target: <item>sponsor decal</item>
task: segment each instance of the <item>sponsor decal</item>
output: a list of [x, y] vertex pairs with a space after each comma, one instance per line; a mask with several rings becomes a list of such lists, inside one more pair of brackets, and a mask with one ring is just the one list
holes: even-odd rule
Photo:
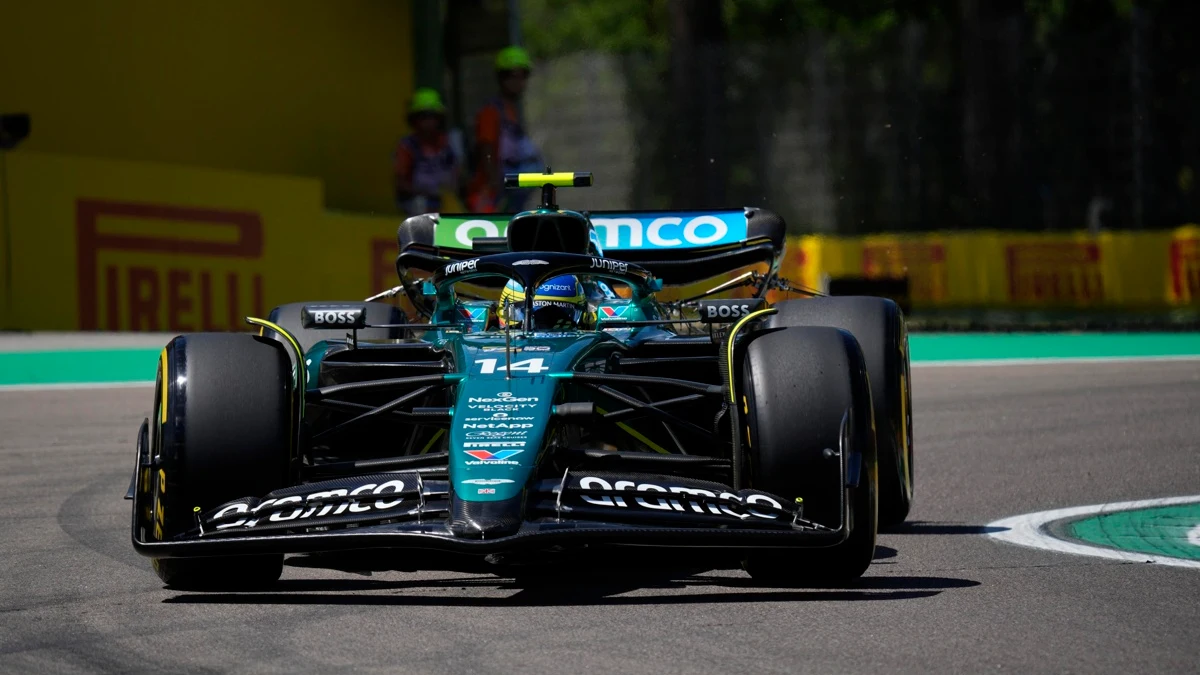
[[746, 217], [742, 211], [699, 214], [625, 214], [606, 217], [601, 214], [594, 214], [591, 221], [601, 235], [602, 246], [607, 249], [682, 248], [719, 245], [744, 240], [747, 235]]
[[524, 448], [528, 442], [524, 440], [510, 441], [468, 441], [464, 443], [464, 447], [470, 448], [485, 447], [518, 448]]
[[457, 309], [459, 315], [473, 322], [482, 322], [487, 319], [488, 311], [488, 307], [469, 307], [459, 306]]
[[495, 488], [477, 488], [477, 494], [485, 495], [493, 495], [497, 493]]
[[1200, 237], [1192, 236], [1176, 235], [1171, 242], [1169, 256], [1170, 263], [1171, 291], [1170, 297], [1175, 303], [1184, 304], [1200, 299]]
[[623, 305], [611, 306], [606, 305], [599, 307], [601, 317], [609, 319], [625, 317], [629, 309], [629, 305]]
[[476, 479], [465, 479], [460, 482], [464, 484], [481, 485], [495, 485], [510, 484], [514, 482], [513, 480], [504, 478], [480, 478]]
[[530, 423], [489, 422], [484, 423], [465, 423], [461, 426], [466, 429], [528, 429], [533, 427], [534, 425]]
[[940, 242], [910, 241], [896, 240], [873, 242], [868, 240], [863, 247], [862, 268], [867, 279], [894, 279], [907, 278], [909, 283], [909, 295], [914, 301], [941, 302], [947, 300], [947, 290], [949, 285], [945, 246]]
[[628, 263], [603, 258], [591, 257], [591, 268], [606, 271], [620, 273], [626, 273], [628, 270]]
[[491, 403], [538, 403], [539, 397], [515, 397], [512, 392], [498, 392], [495, 397], [468, 397], [468, 403], [476, 403], [480, 404]]
[[[531, 421], [535, 419], [533, 416], [512, 416], [506, 412], [498, 412], [486, 417], [472, 417], [463, 419], [464, 422], [475, 422], [504, 421], [508, 422]], [[503, 417], [497, 417], [498, 415]]]
[[532, 346], [526, 346], [522, 349], [525, 351], [532, 352], [547, 352], [551, 351], [551, 347], [544, 345], [534, 345]]
[[529, 259], [525, 260], [520, 260], [512, 263], [512, 266], [521, 266], [542, 265], [546, 265], [550, 264], [546, 261], [537, 259]]
[[494, 451], [483, 449], [471, 449], [464, 452], [477, 461], [466, 461], [467, 465], [493, 464], [510, 465], [515, 465], [519, 463], [510, 459], [524, 451], [521, 449], [503, 449]]
[[306, 328], [336, 328], [340, 327], [361, 328], [365, 326], [365, 307], [306, 305], [302, 311], [302, 326]]
[[474, 259], [465, 260], [447, 264], [444, 270], [444, 275], [458, 274], [475, 271], [479, 258], [472, 258]]
[[517, 431], [472, 431], [465, 434], [469, 438], [502, 438], [525, 437], [528, 433], [527, 429]]
[[[642, 508], [660, 511], [691, 512], [700, 514], [725, 515], [743, 520], [754, 518], [765, 520], [777, 520], [779, 516], [773, 513], [756, 510], [755, 505], [767, 506], [782, 509], [782, 505], [771, 496], [746, 490], [739, 493], [719, 492], [677, 485], [664, 485], [626, 480], [609, 481], [595, 476], [586, 476], [579, 479], [578, 486], [582, 490], [658, 492], [664, 493], [662, 498], [637, 497], [630, 499], [620, 496], [580, 496], [584, 502], [596, 506], [621, 508]], [[699, 499], [706, 497], [712, 499], [722, 499], [721, 503]]]
[[81, 198], [75, 201], [75, 270], [78, 319], [81, 330], [190, 332], [197, 331], [244, 331], [244, 315], [266, 316], [263, 268], [265, 229], [258, 211], [239, 211]]
[[523, 409], [535, 408], [539, 405], [535, 403], [523, 403], [521, 404], [469, 404], [468, 408], [485, 412], [503, 411], [512, 412], [517, 412]]
[[1105, 296], [1099, 243], [1091, 242], [1051, 242], [1047, 243], [1011, 244], [1006, 247], [1007, 268], [1009, 285], [1009, 300], [1014, 303], [1061, 304], [1083, 305], [1103, 302]]
[[[375, 511], [386, 511], [400, 506], [405, 500], [397, 494], [404, 490], [404, 480], [394, 479], [379, 483], [369, 483], [352, 488], [337, 488], [314, 492], [305, 496], [295, 495], [278, 498], [269, 498], [253, 505], [243, 502], [228, 505], [217, 511], [210, 520], [218, 520], [233, 514], [243, 514], [250, 517], [217, 525], [215, 529], [252, 528], [261, 520], [254, 516], [268, 506], [275, 507], [266, 522], [302, 521], [311, 518], [318, 518], [346, 513], [360, 514]], [[283, 505], [296, 505], [290, 510], [273, 511]], [[332, 501], [356, 496], [361, 498], [347, 501]]]
[[704, 323], [732, 323], [745, 316], [764, 307], [765, 299], [758, 299], [737, 299], [700, 301], [698, 305], [699, 319]]
[[[618, 249], [688, 248], [733, 243], [746, 239], [748, 230], [745, 215], [740, 209], [705, 213], [627, 213], [617, 214], [593, 213], [590, 219], [594, 230], [589, 236], [599, 249], [613, 248]], [[481, 237], [498, 237], [505, 235], [509, 216], [500, 216], [465, 218], [441, 215], [435, 230], [435, 245], [471, 249], [472, 238]]]

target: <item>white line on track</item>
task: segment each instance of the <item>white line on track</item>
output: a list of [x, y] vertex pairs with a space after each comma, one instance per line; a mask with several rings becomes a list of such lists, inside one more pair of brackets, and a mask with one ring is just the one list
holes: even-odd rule
[[1029, 358], [995, 359], [980, 359], [911, 361], [911, 367], [977, 367], [988, 366], [1078, 364], [1149, 362], [1193, 361], [1200, 360], [1200, 354], [1192, 355], [1145, 356], [1094, 357], [1051, 357]]
[[[1130, 551], [1125, 551], [1067, 541], [1053, 537], [1044, 528], [1050, 523], [1070, 518], [1136, 509], [1196, 503], [1200, 501], [1200, 495], [1174, 497], [1101, 504], [1052, 510], [1009, 517], [988, 524], [990, 537], [1012, 544], [1039, 549], [1071, 554], [1091, 556], [1131, 562], [1151, 562], [1164, 565], [1200, 569], [1200, 560], [1189, 560]], [[1200, 546], [1200, 526], [1188, 534], [1189, 541]], [[1199, 541], [1191, 541], [1194, 533]]]
[[73, 390], [135, 388], [142, 387], [151, 387], [156, 383], [153, 381], [125, 381], [121, 382], [69, 383], [28, 384], [12, 385], [0, 385], [0, 394], [8, 392], [24, 392]]

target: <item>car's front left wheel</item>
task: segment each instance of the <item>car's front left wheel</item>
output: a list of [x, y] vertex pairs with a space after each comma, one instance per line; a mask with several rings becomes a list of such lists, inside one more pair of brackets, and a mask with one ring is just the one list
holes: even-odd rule
[[[197, 513], [241, 497], [261, 496], [287, 485], [295, 429], [291, 362], [280, 343], [257, 335], [211, 333], [178, 336], [169, 343], [161, 356], [149, 435], [152, 464], [140, 479], [147, 513], [140, 514], [146, 538], [166, 541], [195, 529]], [[210, 558], [151, 558], [153, 568], [167, 586], [183, 589], [246, 588], [261, 587], [275, 582], [282, 573], [282, 555], [260, 555]]]

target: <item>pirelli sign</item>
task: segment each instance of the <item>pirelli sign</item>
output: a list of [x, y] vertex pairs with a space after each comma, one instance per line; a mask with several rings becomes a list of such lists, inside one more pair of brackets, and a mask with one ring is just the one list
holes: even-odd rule
[[1097, 305], [1105, 302], [1104, 274], [1101, 265], [1101, 249], [1098, 243], [1090, 241], [1070, 242], [1015, 243], [1006, 245], [1005, 254], [1010, 304], [1018, 305]]
[[264, 281], [260, 266], [264, 250], [264, 227], [257, 212], [85, 199], [76, 200], [78, 311], [79, 327], [84, 330], [132, 331], [214, 331], [243, 330], [245, 315], [265, 316]]

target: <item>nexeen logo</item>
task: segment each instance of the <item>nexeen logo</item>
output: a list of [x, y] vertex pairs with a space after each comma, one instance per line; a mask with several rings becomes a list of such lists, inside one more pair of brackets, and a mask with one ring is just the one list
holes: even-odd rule
[[[745, 239], [748, 231], [744, 212], [737, 210], [702, 213], [593, 213], [591, 217], [599, 244], [605, 249], [628, 249], [687, 248], [734, 243]], [[472, 240], [477, 237], [499, 237], [505, 234], [509, 216], [484, 216], [471, 218], [453, 217], [440, 217], [435, 232], [435, 244], [470, 249]]]
[[260, 270], [264, 247], [264, 230], [259, 214], [252, 212], [82, 199], [76, 202], [77, 269], [79, 327], [84, 330], [141, 330], [178, 332], [243, 330], [245, 314], [265, 316], [263, 278]]

